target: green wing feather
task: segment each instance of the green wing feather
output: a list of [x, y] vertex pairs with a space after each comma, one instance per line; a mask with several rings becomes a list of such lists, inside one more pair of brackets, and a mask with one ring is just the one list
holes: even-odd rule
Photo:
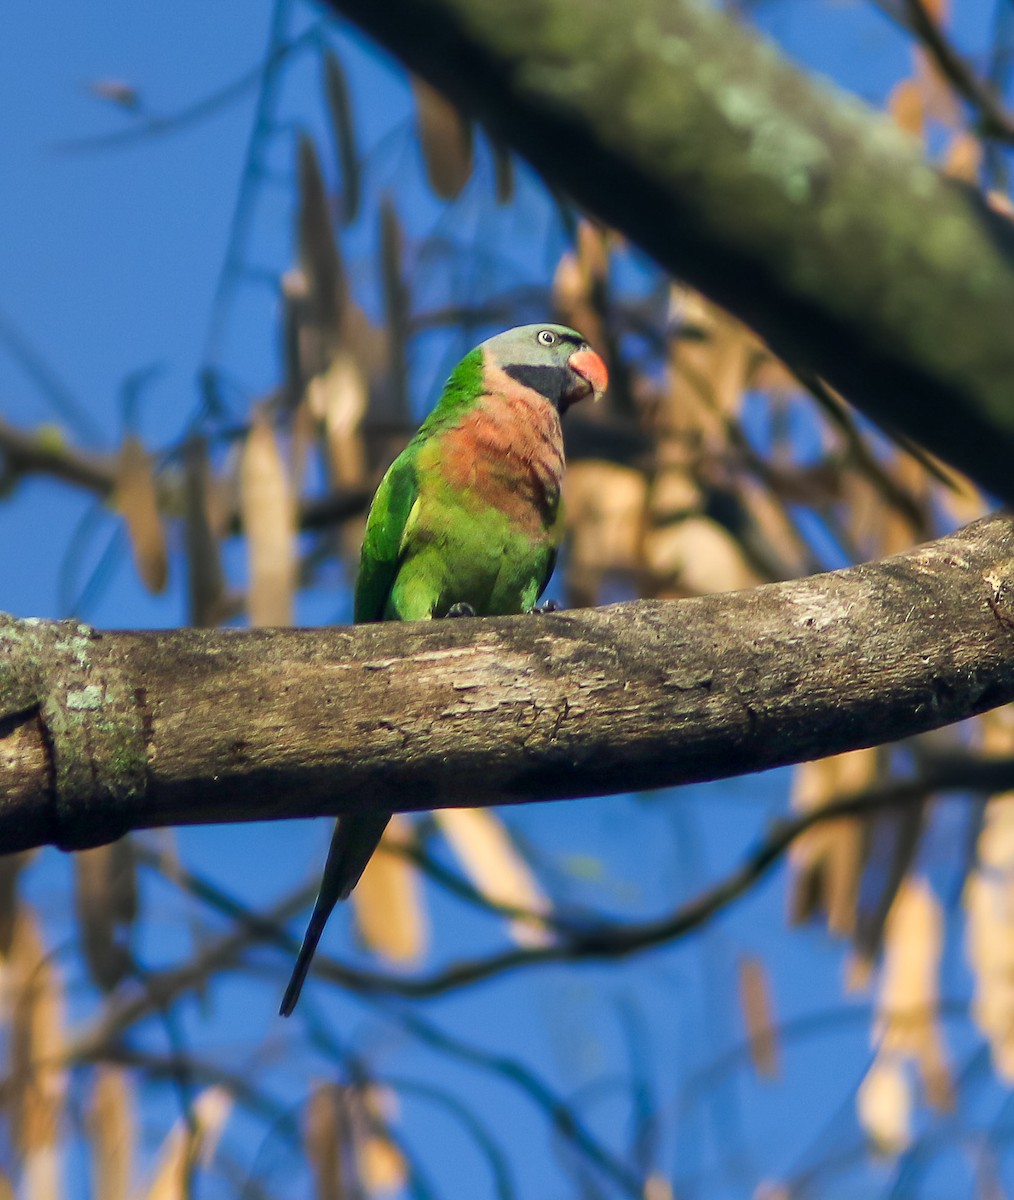
[[359, 623], [381, 621], [396, 578], [403, 551], [404, 532], [418, 495], [415, 461], [415, 446], [411, 445], [395, 460], [380, 484], [369, 513], [364, 539], [354, 601], [354, 622]]
[[379, 486], [368, 517], [354, 601], [354, 622], [359, 623], [383, 620], [403, 555], [405, 531], [418, 496], [416, 457], [420, 447], [458, 421], [483, 392], [483, 360], [481, 348], [476, 348], [464, 357], [453, 370], [434, 408], [404, 451], [394, 462]]

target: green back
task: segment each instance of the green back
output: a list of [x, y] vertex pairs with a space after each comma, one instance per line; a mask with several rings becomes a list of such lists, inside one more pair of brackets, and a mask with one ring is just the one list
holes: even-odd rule
[[404, 529], [418, 493], [411, 442], [389, 469], [379, 487], [371, 507], [366, 527], [354, 600], [354, 622], [359, 623], [382, 620], [385, 607], [396, 577], [401, 554]]

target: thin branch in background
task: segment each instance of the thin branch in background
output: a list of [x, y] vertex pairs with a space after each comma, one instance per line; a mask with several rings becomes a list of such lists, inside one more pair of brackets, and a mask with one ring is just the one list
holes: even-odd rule
[[992, 81], [981, 79], [951, 44], [922, 0], [874, 0], [875, 5], [890, 19], [915, 36], [925, 48], [938, 69], [956, 91], [976, 112], [978, 131], [981, 136], [1014, 145], [1014, 116], [1004, 106]]
[[571, 1104], [553, 1092], [535, 1072], [511, 1057], [493, 1053], [467, 1043], [406, 1008], [385, 1005], [382, 1011], [386, 1018], [398, 1024], [417, 1040], [432, 1049], [504, 1080], [522, 1092], [543, 1114], [557, 1133], [599, 1171], [636, 1200], [642, 1200], [644, 1181], [601, 1144], [579, 1119]]
[[[114, 525], [110, 530], [107, 524], [108, 512], [97, 503], [89, 507], [78, 526], [61, 566], [58, 590], [58, 602], [62, 616], [66, 618], [78, 616], [86, 612], [101, 596], [111, 581], [115, 569], [126, 549], [125, 531], [121, 525]], [[103, 525], [108, 531], [103, 548], [97, 560], [82, 583], [78, 584], [77, 575], [84, 554]]]
[[148, 1078], [174, 1081], [182, 1078], [208, 1085], [224, 1087], [234, 1098], [252, 1113], [284, 1130], [285, 1137], [298, 1147], [300, 1134], [298, 1121], [288, 1108], [254, 1085], [249, 1075], [196, 1056], [176, 1051], [166, 1055], [133, 1047], [123, 1042], [115, 1042], [105, 1047], [97, 1048], [93, 1057], [79, 1060], [100, 1063], [109, 1063], [139, 1071]]
[[104, 435], [87, 410], [75, 396], [38, 349], [30, 341], [7, 314], [0, 310], [0, 343], [37, 387], [58, 418], [72, 428], [84, 441], [101, 444]]
[[413, 1097], [430, 1102], [448, 1112], [458, 1121], [473, 1140], [488, 1162], [495, 1194], [499, 1200], [514, 1200], [518, 1193], [508, 1159], [485, 1125], [467, 1104], [459, 1101], [449, 1092], [430, 1084], [385, 1074], [376, 1081], [382, 1085], [405, 1097]]
[[[1012, 53], [1014, 49], [1014, 6], [1006, 0], [998, 0], [995, 6], [993, 28], [988, 67], [985, 75], [997, 96], [1006, 96], [1011, 73]], [[1009, 188], [1009, 170], [1006, 155], [999, 146], [989, 141], [986, 146], [986, 159], [987, 179], [992, 189], [1005, 194]]]
[[116, 458], [110, 454], [99, 454], [81, 450], [68, 444], [59, 436], [47, 437], [44, 430], [28, 431], [15, 427], [0, 417], [0, 480], [7, 490], [17, 483], [21, 477], [36, 474], [45, 475], [94, 493], [104, 500], [113, 492], [116, 482]]
[[952, 86], [977, 112], [980, 134], [1014, 144], [1014, 116], [1006, 110], [990, 83], [982, 79], [973, 71], [944, 34], [922, 0], [903, 0], [909, 26], [928, 51], [939, 70]]
[[[870, 1154], [869, 1141], [861, 1134], [848, 1142], [838, 1131], [845, 1129], [852, 1133], [855, 1129], [854, 1092], [853, 1088], [809, 1147], [799, 1155], [799, 1161], [815, 1160], [811, 1167], [796, 1167], [787, 1172], [782, 1182], [787, 1197], [797, 1198], [817, 1194], [813, 1186], [820, 1182], [819, 1194], [826, 1192], [830, 1178], [834, 1173], [854, 1166]], [[958, 1125], [958, 1115], [961, 1110], [958, 1105], [953, 1113], [945, 1114], [922, 1132], [902, 1158], [892, 1177], [888, 1180], [883, 1195], [894, 1198], [913, 1194], [904, 1185], [905, 1164], [911, 1161], [908, 1156], [921, 1150], [939, 1150], [946, 1145], [965, 1142], [969, 1136], [969, 1128]], [[967, 1092], [969, 1082], [988, 1082], [990, 1078], [990, 1053], [988, 1047], [977, 1047], [968, 1057], [952, 1082], [956, 1093]], [[832, 1146], [833, 1150], [824, 1150], [824, 1144]]]
[[[613, 960], [671, 943], [697, 930], [763, 880], [799, 836], [819, 824], [846, 816], [859, 816], [925, 802], [928, 796], [946, 793], [997, 793], [1014, 788], [1014, 759], [978, 759], [961, 753], [929, 759], [918, 779], [886, 781], [822, 807], [779, 820], [741, 865], [719, 882], [662, 917], [644, 922], [600, 922], [548, 946], [516, 947], [496, 954], [461, 960], [429, 975], [405, 976], [356, 968], [332, 958], [318, 957], [314, 974], [358, 994], [391, 995], [419, 999], [432, 998], [517, 969], [550, 963]], [[259, 917], [239, 901], [199, 875], [174, 867], [173, 881], [241, 925], [241, 929], [205, 951], [209, 961], [236, 961], [253, 941], [268, 941], [294, 953], [297, 942], [280, 927], [277, 919]], [[159, 986], [181, 991], [188, 986], [187, 977], [203, 977], [191, 963], [166, 973]], [[288, 914], [296, 913], [310, 901], [315, 889], [312, 884], [287, 897], [278, 908]], [[137, 860], [157, 868], [160, 857], [140, 846]], [[136, 1020], [148, 1008], [134, 1006], [134, 1016], [115, 1017], [114, 1024]], [[498, 915], [515, 911], [491, 904]], [[464, 894], [470, 885], [463, 883], [454, 889]]]
[[56, 143], [54, 148], [58, 153], [73, 154], [123, 148], [141, 142], [182, 132], [223, 110], [260, 84], [265, 74], [296, 55], [300, 51], [318, 42], [320, 35], [320, 25], [316, 24], [289, 41], [272, 46], [264, 60], [231, 82], [196, 101], [174, 112], [158, 116], [150, 116], [133, 124], [130, 128], [107, 134], [70, 139]]
[[[291, 5], [290, 0], [276, 0], [269, 27], [268, 48], [264, 58], [266, 68], [259, 73], [259, 91], [239, 184], [236, 204], [231, 221], [222, 265], [211, 304], [209, 324], [205, 339], [202, 375], [214, 370], [225, 336], [230, 296], [237, 277], [243, 270], [243, 259], [254, 211], [258, 180], [263, 168], [263, 152], [274, 123], [273, 114], [280, 90], [283, 59], [276, 58], [280, 49], [288, 43], [287, 31]], [[194, 423], [211, 412], [207, 394]]]
[[558, 1134], [607, 1177], [629, 1194], [639, 1200], [643, 1195], [644, 1179], [604, 1147], [581, 1122], [572, 1106], [554, 1093], [541, 1078], [523, 1064], [506, 1056], [494, 1054], [469, 1044], [414, 1013], [400, 1010], [394, 1018], [419, 1040], [433, 1049], [503, 1078], [517, 1087], [539, 1108]]

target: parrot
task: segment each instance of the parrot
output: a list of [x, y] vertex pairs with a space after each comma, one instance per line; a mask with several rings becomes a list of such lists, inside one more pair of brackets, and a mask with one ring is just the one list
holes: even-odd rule
[[[354, 598], [354, 623], [532, 613], [552, 574], [563, 531], [561, 492], [565, 462], [560, 420], [571, 405], [588, 397], [599, 400], [608, 385], [607, 365], [578, 332], [557, 324], [530, 324], [507, 330], [479, 344], [454, 367], [432, 411], [383, 477], [368, 514]], [[284, 1017], [293, 1012], [322, 931], [336, 903], [349, 897], [381, 838], [392, 814], [379, 811], [341, 816], [336, 823], [317, 899], [279, 1012]]]

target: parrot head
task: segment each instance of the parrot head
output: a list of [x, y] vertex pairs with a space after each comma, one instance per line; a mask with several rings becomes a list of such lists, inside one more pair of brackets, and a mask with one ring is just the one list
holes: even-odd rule
[[514, 328], [490, 338], [481, 347], [511, 378], [537, 391], [554, 405], [562, 415], [572, 404], [588, 397], [598, 400], [604, 394], [608, 381], [608, 372], [604, 362], [579, 333], [565, 326], [550, 324], [533, 324]]

